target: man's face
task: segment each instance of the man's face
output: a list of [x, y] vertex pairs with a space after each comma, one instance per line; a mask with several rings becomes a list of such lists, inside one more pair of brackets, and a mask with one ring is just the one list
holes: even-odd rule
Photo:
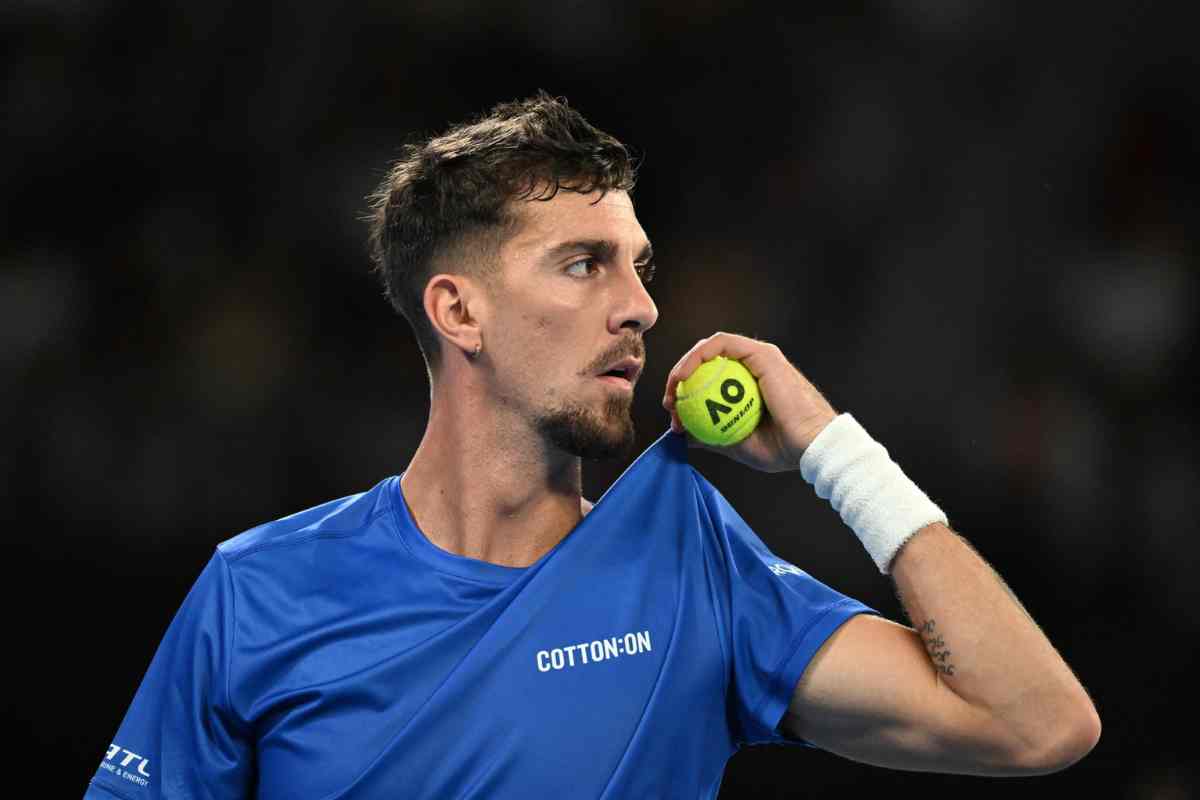
[[[655, 322], [659, 313], [641, 280], [651, 257], [649, 244], [626, 191], [611, 191], [604, 195], [561, 191], [550, 201], [518, 201], [519, 226], [500, 248], [500, 271], [488, 324], [483, 332], [485, 347], [496, 370], [491, 378], [498, 401], [509, 406], [549, 443], [576, 456], [593, 459], [628, 455], [634, 443], [634, 426], [630, 415], [634, 384], [646, 357], [642, 336]], [[602, 375], [623, 358], [637, 360], [625, 380]]]

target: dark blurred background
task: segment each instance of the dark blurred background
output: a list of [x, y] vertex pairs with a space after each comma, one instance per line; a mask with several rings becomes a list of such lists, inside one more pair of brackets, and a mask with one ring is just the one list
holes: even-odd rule
[[[216, 543], [260, 522], [361, 489], [405, 468], [425, 425], [429, 390], [416, 344], [367, 271], [363, 201], [403, 142], [540, 88], [562, 96], [644, 156], [637, 210], [661, 257], [652, 291], [661, 312], [635, 408], [640, 452], [667, 426], [659, 401], [668, 368], [697, 339], [723, 329], [777, 342], [840, 409], [854, 411], [1007, 580], [1093, 694], [1105, 726], [1100, 746], [1079, 765], [1049, 778], [996, 780], [888, 772], [809, 750], [774, 747], [744, 749], [728, 763], [722, 798], [822, 796], [830, 790], [915, 791], [931, 796], [1182, 798], [1200, 793], [1194, 743], [1200, 496], [1197, 399], [1197, 181], [1200, 177], [1200, 73], [1188, 4], [1016, 4], [945, 0], [840, 4], [782, 13], [719, 0], [650, 3], [429, 1], [361, 4], [16, 0], [0, 7], [4, 145], [0, 154], [0, 486], [9, 550], [9, 723], [37, 762], [34, 797], [81, 796], [170, 619]], [[897, 619], [900, 606], [855, 539], [795, 475], [760, 476], [709, 452], [692, 458], [778, 554]], [[595, 500], [628, 463], [586, 465], [586, 494]]]

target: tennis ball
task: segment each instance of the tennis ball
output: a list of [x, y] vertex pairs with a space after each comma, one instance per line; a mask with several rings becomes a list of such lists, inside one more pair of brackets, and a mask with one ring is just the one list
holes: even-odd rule
[[676, 385], [676, 411], [684, 427], [698, 440], [709, 445], [726, 446], [735, 444], [751, 434], [760, 422], [763, 407], [758, 385], [753, 375], [738, 361], [719, 356], [702, 363], [692, 374]]

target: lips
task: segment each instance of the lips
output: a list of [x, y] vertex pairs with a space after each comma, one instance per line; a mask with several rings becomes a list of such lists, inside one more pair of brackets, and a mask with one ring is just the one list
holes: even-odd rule
[[632, 384], [637, 380], [642, 370], [642, 363], [639, 359], [632, 357], [627, 357], [611, 364], [600, 372], [598, 377], [605, 377], [622, 379]]
[[603, 375], [596, 378], [601, 382], [625, 392], [633, 392], [633, 384], [625, 378], [612, 375]]

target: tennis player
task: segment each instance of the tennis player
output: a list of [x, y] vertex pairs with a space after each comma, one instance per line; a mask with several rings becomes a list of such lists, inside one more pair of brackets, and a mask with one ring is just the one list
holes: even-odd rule
[[[1060, 770], [1084, 756], [1099, 738], [1100, 721], [1084, 689], [1012, 593], [850, 414], [838, 414], [776, 346], [723, 332], [701, 340], [675, 364], [663, 390], [672, 426], [593, 504], [581, 497], [581, 461], [632, 454], [631, 400], [645, 361], [644, 338], [659, 316], [645, 285], [654, 273], [652, 248], [630, 201], [635, 172], [626, 148], [560, 101], [540, 93], [407, 149], [372, 198], [371, 242], [390, 301], [410, 322], [428, 365], [432, 404], [424, 437], [404, 472], [362, 492], [265, 524], [220, 544], [178, 611], [85, 795], [94, 800], [169, 798], [713, 798], [729, 757], [743, 744], [805, 744], [884, 768], [1023, 776]], [[716, 489], [687, 462], [689, 445], [671, 401], [677, 381], [717, 354], [740, 359], [758, 379], [768, 414], [751, 438], [719, 451], [760, 472], [796, 471], [833, 505], [898, 592], [913, 627], [891, 622], [774, 555]]]

